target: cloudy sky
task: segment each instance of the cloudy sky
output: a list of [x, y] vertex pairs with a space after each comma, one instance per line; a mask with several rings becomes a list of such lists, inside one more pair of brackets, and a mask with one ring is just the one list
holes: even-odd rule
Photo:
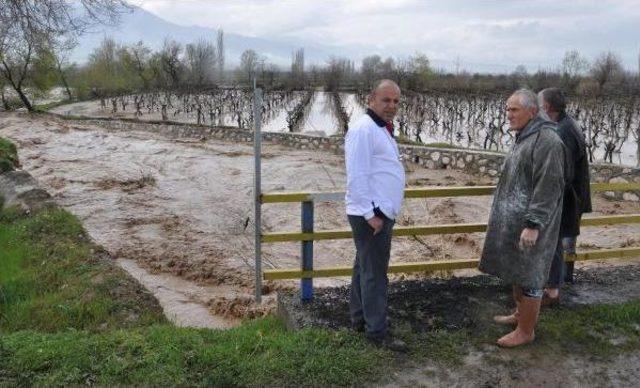
[[359, 59], [363, 54], [407, 56], [417, 52], [425, 53], [436, 66], [454, 70], [458, 63], [459, 69], [474, 70], [492, 68], [498, 71], [510, 72], [520, 63], [530, 71], [558, 67], [566, 51], [577, 49], [590, 61], [609, 49], [617, 55], [628, 70], [638, 71], [640, 50], [640, 0], [561, 1], [557, 0], [486, 0], [393, 0], [225, 0], [134, 0], [131, 2], [164, 19], [177, 24], [221, 28], [228, 32], [295, 43], [299, 45], [316, 44], [339, 48]]

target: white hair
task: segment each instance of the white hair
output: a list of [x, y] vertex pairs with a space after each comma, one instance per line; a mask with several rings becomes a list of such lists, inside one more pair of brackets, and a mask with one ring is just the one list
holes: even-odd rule
[[512, 96], [517, 96], [521, 104], [524, 108], [534, 108], [539, 111], [539, 104], [537, 96], [534, 92], [526, 88], [522, 88], [514, 92]]

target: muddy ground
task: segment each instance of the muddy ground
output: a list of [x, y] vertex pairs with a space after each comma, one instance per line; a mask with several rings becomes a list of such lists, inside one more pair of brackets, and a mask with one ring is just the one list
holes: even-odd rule
[[[484, 275], [469, 277], [435, 278], [424, 280], [410, 280], [391, 282], [389, 290], [389, 315], [393, 326], [402, 327], [417, 333], [446, 329], [450, 330], [465, 328], [475, 331], [487, 330], [487, 325], [493, 325], [491, 317], [506, 312], [512, 303], [509, 285], [502, 284], [497, 278]], [[574, 307], [592, 304], [611, 304], [620, 303], [640, 298], [640, 266], [633, 264], [629, 265], [606, 266], [580, 269], [576, 271], [574, 284], [568, 284], [563, 287], [561, 303], [563, 307]], [[311, 302], [301, 302], [297, 293], [281, 292], [278, 311], [287, 316], [286, 322], [289, 327], [296, 329], [307, 327], [323, 327], [336, 330], [350, 328], [348, 305], [350, 286], [319, 289]]]
[[[384, 378], [381, 384], [391, 386], [530, 386], [573, 386], [578, 387], [633, 386], [640, 381], [640, 350], [607, 358], [596, 355], [585, 354], [584, 350], [567, 351], [563, 354], [545, 353], [544, 349], [553, 349], [544, 326], [537, 331], [537, 346], [530, 346], [519, 349], [500, 349], [492, 341], [511, 329], [495, 326], [491, 316], [507, 313], [513, 306], [509, 287], [492, 277], [482, 275], [471, 277], [391, 282], [389, 292], [389, 314], [392, 332], [398, 337], [405, 339], [413, 352], [421, 352], [417, 348], [429, 346], [429, 334], [466, 331], [475, 336], [488, 336], [475, 345], [468, 344], [457, 350], [460, 360], [453, 365], [445, 360], [429, 358], [418, 364], [414, 358], [400, 362], [403, 366], [399, 372]], [[598, 303], [616, 303], [640, 299], [640, 266], [636, 264], [585, 268], [576, 271], [575, 284], [564, 286], [560, 308], [564, 311]], [[337, 287], [318, 290], [313, 301], [302, 303], [296, 293], [282, 293], [279, 297], [279, 312], [291, 328], [318, 327], [334, 329], [349, 329], [348, 304], [349, 287]], [[548, 314], [549, 308], [544, 308], [542, 314]]]
[[[170, 288], [181, 296], [166, 301], [166, 305], [194, 303], [229, 321], [221, 327], [237, 322], [237, 318], [256, 316], [272, 311], [275, 306], [275, 290], [294, 288], [297, 281], [265, 283], [266, 303], [258, 307], [253, 304], [253, 248], [252, 191], [253, 151], [251, 145], [214, 140], [170, 140], [151, 132], [129, 131], [113, 131], [79, 122], [62, 120], [52, 116], [0, 113], [0, 134], [16, 143], [23, 168], [34, 176], [54, 197], [57, 202], [80, 218], [91, 236], [121, 262], [132, 263], [157, 277], [149, 284], [159, 290]], [[273, 144], [265, 144], [263, 150], [263, 191], [336, 191], [345, 189], [344, 157], [314, 150], [296, 150]], [[491, 197], [408, 200], [398, 225], [480, 222], [487, 220]], [[483, 233], [394, 239], [391, 262], [407, 262], [478, 257], [482, 246]], [[452, 170], [430, 170], [406, 163], [408, 186], [456, 186], [493, 184], [491, 180]], [[585, 229], [579, 245], [584, 248], [603, 248], [640, 245], [640, 225]], [[267, 204], [263, 209], [264, 232], [300, 230], [299, 204]], [[319, 241], [315, 245], [315, 264], [317, 268], [350, 264], [353, 256], [352, 242], [348, 240]], [[263, 267], [268, 268], [294, 268], [299, 266], [300, 247], [295, 242], [263, 245]], [[342, 203], [320, 203], [316, 206], [315, 229], [349, 229]], [[640, 213], [640, 203], [613, 202], [596, 195], [593, 215]], [[316, 287], [347, 285], [347, 278], [315, 279]], [[393, 278], [413, 279], [424, 275], [399, 275]], [[470, 269], [456, 274], [475, 274]]]

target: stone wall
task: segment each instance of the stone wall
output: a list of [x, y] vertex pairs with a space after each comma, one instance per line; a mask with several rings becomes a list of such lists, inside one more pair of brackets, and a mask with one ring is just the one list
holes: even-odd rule
[[[505, 154], [494, 152], [469, 150], [450, 148], [400, 144], [399, 148], [403, 158], [407, 161], [418, 164], [430, 169], [452, 169], [463, 170], [470, 173], [498, 177]], [[179, 123], [143, 122], [132, 120], [98, 119], [86, 119], [85, 122], [114, 130], [141, 130], [159, 133], [170, 138], [188, 138], [205, 139], [210, 138], [240, 142], [253, 142], [253, 131], [231, 127], [213, 127]], [[343, 138], [339, 136], [324, 137], [293, 133], [282, 133], [264, 132], [263, 137], [264, 141], [272, 142], [299, 149], [318, 149], [340, 154], [344, 152]], [[612, 164], [591, 164], [592, 182], [635, 182], [640, 183], [640, 169]], [[633, 200], [640, 200], [640, 191], [626, 193], [612, 192], [607, 195], [620, 199]]]

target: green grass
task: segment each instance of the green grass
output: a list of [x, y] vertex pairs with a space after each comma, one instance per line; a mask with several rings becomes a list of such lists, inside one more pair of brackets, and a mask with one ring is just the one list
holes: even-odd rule
[[80, 102], [80, 100], [73, 100], [66, 98], [64, 99], [44, 104], [40, 104], [34, 105], [34, 110], [37, 112], [46, 112], [50, 110], [59, 106], [65, 105], [77, 102]]
[[[16, 212], [4, 211], [0, 217], [0, 329], [7, 331], [29, 329], [50, 332], [71, 328], [95, 331], [123, 327], [123, 319], [131, 325], [147, 324], [165, 322], [159, 308], [148, 310], [154, 303], [148, 294], [137, 295], [138, 290], [120, 269], [105, 261], [97, 258], [95, 253], [98, 248], [89, 242], [81, 225], [75, 217], [62, 210], [46, 210], [33, 217], [20, 217]], [[120, 298], [114, 297], [117, 293], [123, 294]]]
[[599, 356], [606, 357], [630, 350], [636, 350], [640, 348], [640, 300], [633, 300], [625, 303], [614, 305], [600, 305], [588, 306], [574, 309], [564, 308], [546, 311], [541, 315], [539, 335], [543, 338], [544, 342], [556, 344], [568, 352], [581, 352]]
[[18, 164], [18, 159], [17, 150], [14, 144], [9, 141], [5, 139], [0, 137], [0, 174], [8, 171], [12, 171]]
[[424, 143], [424, 146], [429, 147], [441, 148], [458, 149], [463, 149], [463, 147], [459, 147], [445, 142], [434, 142], [430, 143]]
[[5, 210], [0, 213], [0, 384], [75, 385], [93, 383], [104, 385], [211, 385], [234, 386], [261, 385], [307, 385], [314, 386], [362, 384], [383, 374], [390, 363], [390, 354], [367, 345], [363, 339], [348, 332], [312, 329], [295, 332], [287, 331], [279, 321], [272, 317], [250, 321], [230, 331], [176, 328], [165, 320], [156, 302], [120, 269], [100, 257], [97, 247], [91, 244], [77, 219], [63, 210], [50, 210], [26, 217], [14, 210]]
[[407, 342], [415, 344], [419, 344], [419, 346], [414, 348], [412, 354], [414, 358], [429, 359], [453, 366], [460, 365], [469, 348], [472, 344], [474, 339], [473, 335], [467, 329], [453, 330], [447, 330], [442, 329], [407, 337]]
[[27, 331], [0, 337], [0, 370], [11, 371], [7, 374], [15, 383], [56, 384], [82, 384], [89, 382], [105, 385], [119, 384], [130, 385], [207, 385], [230, 386], [265, 385], [274, 386], [305, 385], [316, 386], [357, 384], [381, 374], [381, 364], [388, 361], [380, 352], [366, 346], [358, 338], [343, 332], [331, 332], [320, 330], [307, 330], [290, 334], [274, 317], [247, 323], [238, 328], [226, 331], [185, 329], [164, 325], [136, 329], [118, 330], [97, 334], [73, 331], [50, 334]]

